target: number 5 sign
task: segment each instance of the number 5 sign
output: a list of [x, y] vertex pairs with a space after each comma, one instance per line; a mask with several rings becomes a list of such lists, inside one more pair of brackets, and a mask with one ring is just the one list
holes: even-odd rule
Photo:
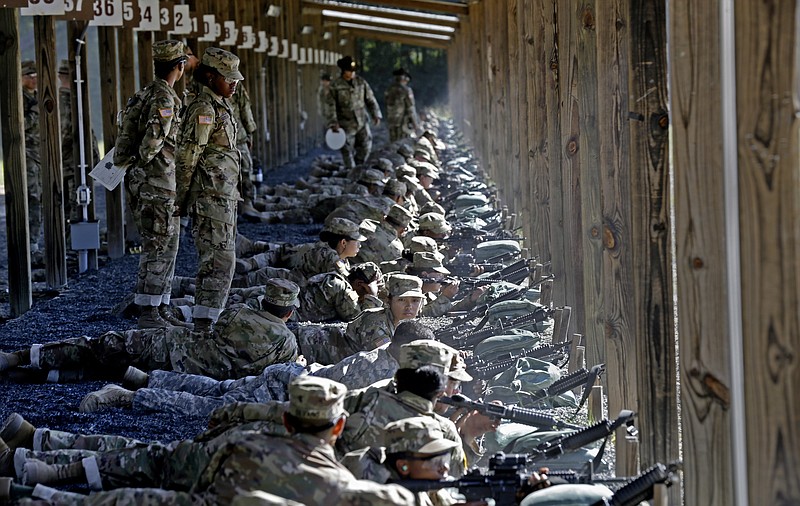
[[94, 19], [90, 23], [91, 26], [123, 26], [122, 0], [93, 0], [93, 9]]

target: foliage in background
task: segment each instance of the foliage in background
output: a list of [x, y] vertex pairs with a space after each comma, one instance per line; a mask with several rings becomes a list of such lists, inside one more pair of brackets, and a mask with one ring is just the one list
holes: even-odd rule
[[412, 74], [410, 85], [414, 92], [418, 110], [423, 108], [438, 107], [448, 104], [447, 75], [447, 56], [445, 50], [401, 44], [393, 42], [359, 39], [357, 43], [357, 55], [353, 55], [359, 65], [359, 72], [370, 84], [385, 115], [384, 93], [394, 79], [392, 72], [402, 66]]

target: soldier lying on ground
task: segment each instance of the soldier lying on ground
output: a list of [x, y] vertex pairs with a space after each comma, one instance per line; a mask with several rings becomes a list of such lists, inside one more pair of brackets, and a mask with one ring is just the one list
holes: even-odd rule
[[[180, 441], [165, 445], [155, 443], [110, 451], [76, 454], [67, 452], [43, 453], [20, 452], [21, 478], [26, 484], [43, 483], [86, 483], [95, 490], [129, 487], [147, 487], [175, 491], [175, 498], [185, 503], [189, 491], [199, 504], [229, 504], [240, 494], [258, 490], [310, 504], [338, 504], [353, 500], [359, 504], [425, 504], [406, 489], [357, 479], [335, 459], [333, 445], [345, 427], [346, 415], [343, 405], [346, 386], [325, 379], [302, 376], [294, 380], [289, 387], [290, 401], [281, 416], [287, 435], [234, 430], [221, 435], [208, 442]], [[140, 489], [122, 489], [91, 496], [95, 501], [104, 498], [128, 498], [147, 492]]]
[[[241, 377], [261, 372], [267, 365], [296, 360], [298, 353], [296, 338], [285, 324], [297, 303], [298, 286], [286, 280], [274, 279], [269, 282], [259, 311], [243, 305], [225, 310], [212, 333], [200, 335], [182, 327], [107, 332], [98, 338], [81, 337], [40, 345], [10, 353], [0, 353], [0, 371], [25, 365], [58, 375], [64, 370], [84, 369], [88, 376], [94, 375], [118, 380], [122, 378], [127, 366], [132, 365], [145, 370], [160, 369], [207, 375], [220, 379]], [[89, 404], [81, 409], [92, 409]]]

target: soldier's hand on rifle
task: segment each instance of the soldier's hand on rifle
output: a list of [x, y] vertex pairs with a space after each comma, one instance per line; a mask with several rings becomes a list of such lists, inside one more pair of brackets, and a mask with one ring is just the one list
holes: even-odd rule
[[483, 286], [479, 286], [472, 290], [472, 291], [469, 296], [469, 300], [474, 303], [478, 303], [477, 302], [480, 298], [482, 296], [486, 293], [487, 287]]
[[440, 293], [445, 296], [451, 299], [458, 293], [459, 289], [460, 281], [453, 279], [451, 283], [444, 285]]

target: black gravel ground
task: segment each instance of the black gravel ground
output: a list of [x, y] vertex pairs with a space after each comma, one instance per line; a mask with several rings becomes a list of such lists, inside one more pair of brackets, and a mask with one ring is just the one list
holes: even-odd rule
[[[41, 343], [82, 335], [97, 336], [107, 331], [135, 328], [136, 321], [114, 315], [114, 306], [133, 289], [139, 255], [127, 255], [114, 261], [101, 256], [99, 270], [80, 274], [71, 271], [68, 288], [57, 294], [37, 290], [33, 308], [18, 318], [10, 319], [7, 297], [8, 268], [4, 204], [0, 203], [0, 245], [0, 286], [4, 288], [0, 308], [0, 351], [11, 351]], [[83, 414], [78, 411], [79, 402], [87, 394], [102, 387], [107, 382], [91, 381], [69, 384], [20, 384], [0, 377], [0, 423], [11, 413], [18, 412], [36, 426], [89, 434], [117, 434], [147, 440], [168, 441], [193, 437], [205, 428], [206, 418], [117, 409], [95, 414]], [[315, 241], [321, 225], [276, 225], [240, 223], [239, 232], [253, 239], [297, 243]], [[267, 174], [265, 184], [273, 185], [282, 182], [291, 182], [308, 173], [313, 158], [330, 150], [318, 149], [297, 160]], [[177, 275], [194, 276], [196, 267], [196, 252], [190, 235], [183, 234], [176, 269]], [[102, 192], [96, 192], [98, 213], [103, 209]]]

